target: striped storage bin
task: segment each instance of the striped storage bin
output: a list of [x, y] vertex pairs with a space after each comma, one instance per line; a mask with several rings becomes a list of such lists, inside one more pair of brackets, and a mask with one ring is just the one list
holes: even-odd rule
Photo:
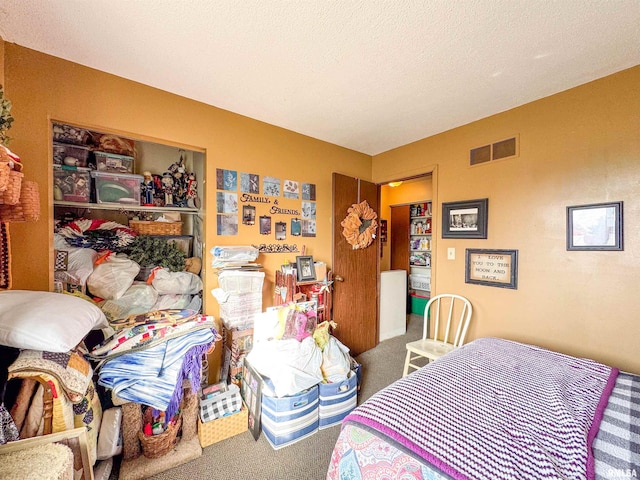
[[276, 450], [294, 443], [315, 433], [319, 427], [318, 400], [318, 387], [314, 386], [295, 395], [278, 398], [262, 394], [262, 411], [261, 415], [262, 429], [270, 445]]
[[319, 429], [327, 428], [340, 423], [357, 405], [357, 377], [356, 372], [351, 371], [348, 379], [342, 382], [328, 383], [319, 385]]

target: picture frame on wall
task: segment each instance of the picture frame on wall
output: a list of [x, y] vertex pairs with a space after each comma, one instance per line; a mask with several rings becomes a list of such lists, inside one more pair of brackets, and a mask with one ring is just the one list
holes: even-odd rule
[[517, 289], [518, 271], [518, 250], [472, 249], [466, 249], [465, 262], [465, 283], [512, 289]]
[[623, 251], [623, 201], [618, 202], [612, 202], [572, 206], [567, 207], [567, 250], [602, 250]]
[[292, 218], [291, 221], [291, 235], [294, 236], [300, 236], [301, 234], [301, 220], [298, 218]]
[[271, 217], [269, 216], [260, 216], [259, 221], [260, 234], [263, 235], [267, 235], [271, 234]]
[[286, 226], [287, 228], [286, 222], [276, 222], [275, 225], [275, 239], [278, 240], [285, 240], [286, 238]]
[[463, 201], [443, 203], [442, 210], [442, 238], [457, 238], [480, 239], [486, 239], [488, 232], [488, 198]]
[[245, 205], [243, 206], [242, 215], [242, 223], [245, 225], [253, 225], [255, 224], [256, 212], [256, 207], [254, 206], [249, 205]]
[[312, 256], [297, 256], [296, 259], [297, 281], [299, 282], [312, 281], [316, 280], [316, 275], [314, 262]]

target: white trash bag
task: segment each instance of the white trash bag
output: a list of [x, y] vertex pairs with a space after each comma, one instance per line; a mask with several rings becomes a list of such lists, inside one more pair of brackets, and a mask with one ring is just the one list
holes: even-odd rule
[[164, 268], [154, 269], [152, 283], [153, 287], [157, 290], [160, 295], [169, 294], [189, 294], [191, 295], [199, 293], [203, 288], [203, 284], [202, 280], [199, 276], [189, 272], [173, 272]]
[[140, 266], [123, 254], [109, 254], [107, 258], [103, 262], [96, 266], [91, 274], [87, 279], [87, 286], [90, 292], [95, 296], [108, 300], [112, 300], [120, 298], [129, 289], [140, 270]]

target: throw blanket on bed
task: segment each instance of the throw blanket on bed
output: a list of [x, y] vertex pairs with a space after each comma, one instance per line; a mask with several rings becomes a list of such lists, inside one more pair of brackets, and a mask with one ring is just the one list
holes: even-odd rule
[[575, 358], [536, 347], [494, 338], [477, 340], [454, 351], [378, 393], [351, 413], [345, 420], [366, 425], [386, 435], [457, 480], [479, 480], [535, 478], [573, 479], [594, 479], [594, 462], [591, 448], [618, 371], [590, 360]]

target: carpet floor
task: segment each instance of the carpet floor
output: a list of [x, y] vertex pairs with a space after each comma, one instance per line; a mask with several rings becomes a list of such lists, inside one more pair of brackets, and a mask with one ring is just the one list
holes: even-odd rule
[[[341, 428], [337, 425], [317, 432], [306, 439], [275, 451], [262, 434], [256, 442], [249, 431], [204, 448], [202, 456], [185, 464], [165, 471], [150, 478], [161, 480], [194, 480], [198, 479], [217, 480], [245, 479], [258, 480], [320, 480], [325, 478], [331, 454]], [[384, 341], [355, 358], [362, 366], [362, 379], [361, 390], [358, 397], [358, 403], [362, 403], [372, 395], [401, 377], [406, 353], [405, 343], [421, 338], [423, 317], [411, 313], [407, 318], [407, 333]], [[118, 465], [116, 460], [110, 480], [118, 479]]]

